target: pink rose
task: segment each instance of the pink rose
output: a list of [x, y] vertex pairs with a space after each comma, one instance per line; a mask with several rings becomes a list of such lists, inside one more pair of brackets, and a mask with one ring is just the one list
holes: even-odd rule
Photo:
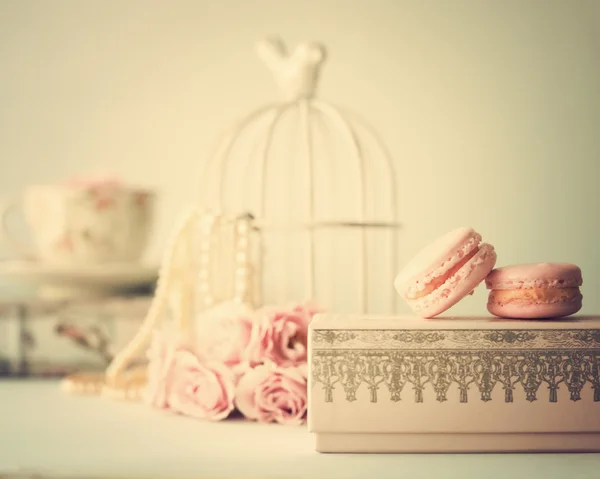
[[213, 319], [199, 320], [196, 328], [196, 350], [200, 358], [205, 361], [222, 363], [230, 368], [241, 364], [248, 361], [248, 350], [253, 331], [253, 322], [251, 318], [246, 316], [232, 317], [221, 317]]
[[233, 402], [235, 390], [232, 373], [222, 365], [216, 364], [202, 364], [191, 351], [176, 351], [173, 362], [172, 376], [168, 382], [169, 386], [167, 401], [173, 411], [196, 418], [216, 421], [226, 419], [234, 408]]
[[307, 410], [307, 369], [306, 364], [294, 367], [283, 368], [271, 363], [266, 363], [249, 370], [239, 381], [236, 391], [235, 403], [237, 408], [246, 418], [265, 423], [275, 422], [286, 425], [299, 425], [305, 423]]
[[184, 347], [176, 337], [155, 331], [149, 348], [147, 352], [148, 361], [147, 374], [148, 380], [144, 397], [145, 402], [157, 408], [167, 408], [168, 381], [172, 374], [173, 361], [175, 351]]
[[303, 306], [296, 306], [288, 309], [264, 309], [258, 312], [258, 318], [257, 331], [253, 336], [251, 348], [251, 365], [259, 364], [265, 360], [271, 361], [280, 366], [293, 366], [306, 361], [307, 357], [307, 344], [308, 326], [317, 310], [313, 308], [307, 308]]

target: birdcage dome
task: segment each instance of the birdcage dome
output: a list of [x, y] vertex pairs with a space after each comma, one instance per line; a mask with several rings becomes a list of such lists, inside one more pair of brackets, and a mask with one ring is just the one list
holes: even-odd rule
[[[260, 247], [264, 255], [259, 260], [260, 277], [256, 282], [254, 300], [260, 303], [305, 298], [310, 298], [340, 310], [344, 303], [355, 311], [393, 310], [394, 294], [386, 305], [368, 290], [369, 275], [394, 274], [394, 241], [399, 226], [396, 208], [396, 174], [392, 158], [375, 132], [364, 120], [347, 109], [319, 99], [316, 94], [320, 72], [326, 58], [325, 46], [307, 41], [289, 52], [280, 39], [267, 39], [257, 43], [257, 52], [272, 75], [279, 92], [278, 101], [258, 108], [242, 118], [223, 134], [201, 175], [200, 206], [230, 217], [246, 213], [253, 217], [252, 228], [260, 233]], [[386, 265], [377, 264], [376, 251], [380, 251], [386, 238], [389, 254]]]

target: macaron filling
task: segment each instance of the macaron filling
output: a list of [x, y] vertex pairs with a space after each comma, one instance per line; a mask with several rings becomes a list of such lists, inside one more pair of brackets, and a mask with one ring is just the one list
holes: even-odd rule
[[[486, 243], [482, 243], [473, 254], [468, 257], [454, 273], [448, 276], [444, 283], [430, 293], [422, 297], [415, 299], [409, 299], [410, 305], [417, 311], [427, 310], [443, 299], [449, 298], [461, 283], [466, 282], [473, 271], [489, 261], [495, 262], [496, 256], [494, 248]], [[483, 278], [482, 276], [473, 286], [477, 286]]]
[[460, 270], [469, 261], [479, 252], [479, 247], [477, 244], [475, 248], [464, 256], [464, 251], [460, 251], [459, 254], [462, 258], [442, 274], [435, 277], [426, 279], [427, 282], [423, 282], [421, 289], [411, 289], [407, 291], [405, 298], [411, 300], [416, 300], [425, 297], [441, 287]]
[[567, 303], [575, 301], [579, 301], [583, 298], [578, 287], [570, 287], [568, 288], [534, 288], [510, 290], [491, 290], [488, 302], [501, 306], [509, 304], [546, 304]]

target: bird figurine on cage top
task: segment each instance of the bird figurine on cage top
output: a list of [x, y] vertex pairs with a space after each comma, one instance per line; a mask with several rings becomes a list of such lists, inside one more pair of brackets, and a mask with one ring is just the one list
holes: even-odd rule
[[154, 296], [145, 320], [134, 338], [114, 359], [106, 371], [104, 389], [107, 394], [140, 396], [135, 392], [123, 393], [127, 371], [134, 358], [147, 348], [155, 331], [168, 329], [175, 336], [194, 342], [201, 323], [219, 317], [250, 314], [265, 305], [309, 301], [325, 309], [362, 313], [376, 311], [395, 312], [397, 297], [392, 290], [368, 286], [379, 282], [391, 285], [396, 269], [397, 234], [399, 230], [395, 167], [390, 154], [374, 130], [354, 113], [317, 98], [316, 91], [327, 52], [322, 44], [303, 42], [290, 53], [280, 39], [267, 39], [257, 43], [257, 52], [275, 80], [280, 96], [278, 101], [259, 108], [245, 116], [224, 132], [201, 172], [199, 196], [182, 214], [166, 247]]

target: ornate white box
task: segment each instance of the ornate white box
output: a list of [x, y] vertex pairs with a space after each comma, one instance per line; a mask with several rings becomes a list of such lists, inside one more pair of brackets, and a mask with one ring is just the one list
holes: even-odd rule
[[522, 321], [485, 318], [447, 318], [434, 320], [406, 317], [351, 316], [322, 314], [315, 317], [309, 330], [309, 430], [316, 435], [316, 450], [322, 452], [462, 452], [569, 451], [600, 451], [600, 317], [576, 317], [555, 321]]

